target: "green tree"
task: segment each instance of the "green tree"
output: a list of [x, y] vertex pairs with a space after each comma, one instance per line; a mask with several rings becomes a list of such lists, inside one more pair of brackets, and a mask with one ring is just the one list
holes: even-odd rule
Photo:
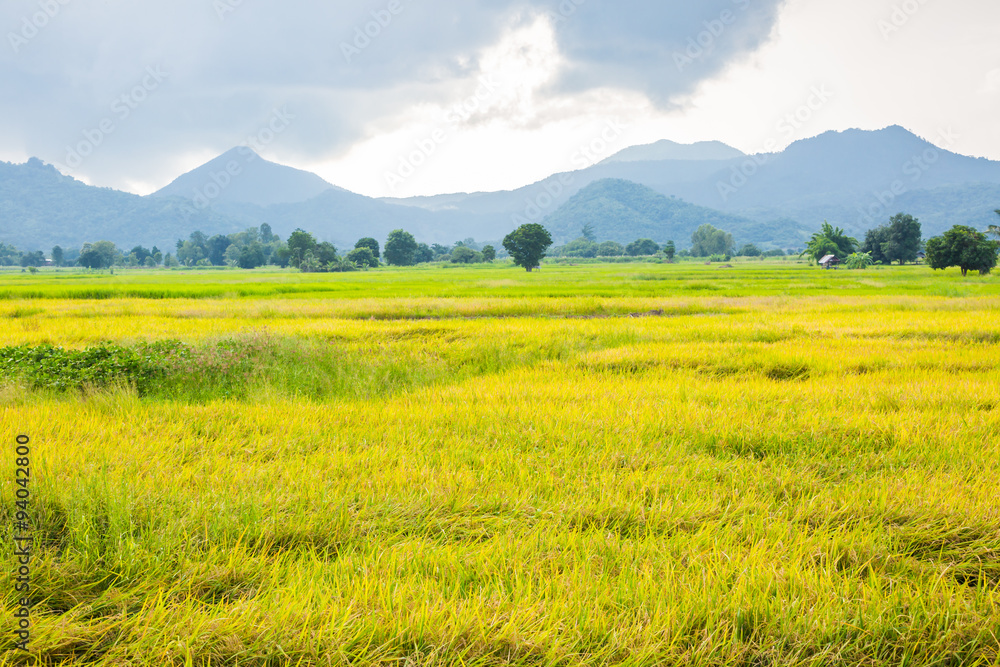
[[625, 247], [618, 243], [613, 241], [601, 242], [598, 247], [597, 256], [602, 257], [621, 257], [626, 254]]
[[921, 223], [911, 215], [900, 213], [890, 219], [888, 239], [884, 248], [884, 255], [889, 262], [898, 261], [900, 265], [910, 262], [916, 261], [918, 253], [920, 249], [922, 232]]
[[375, 238], [367, 237], [359, 240], [355, 246], [355, 249], [368, 248], [371, 250], [375, 259], [381, 259], [380, 244]]
[[84, 244], [78, 261], [81, 266], [94, 269], [110, 268], [116, 263], [119, 253], [117, 248], [114, 243], [107, 241], [99, 241], [93, 244]]
[[464, 245], [456, 248], [451, 254], [451, 263], [468, 264], [478, 263], [482, 262], [482, 255], [476, 251]]
[[35, 251], [33, 252], [28, 252], [23, 254], [20, 262], [22, 267], [40, 267], [45, 265], [45, 259], [43, 251]]
[[869, 254], [874, 262], [880, 264], [887, 264], [891, 261], [885, 256], [885, 249], [889, 241], [890, 230], [888, 226], [884, 225], [871, 229], [866, 232], [865, 240], [860, 247], [860, 252]]
[[592, 258], [597, 257], [599, 249], [598, 244], [584, 237], [581, 237], [567, 244], [560, 249], [560, 254], [565, 257], [584, 258]]
[[426, 243], [419, 243], [414, 254], [414, 262], [417, 264], [428, 263], [434, 261], [435, 257], [434, 251]]
[[258, 241], [254, 241], [248, 245], [246, 245], [241, 248], [238, 260], [238, 266], [242, 269], [254, 269], [259, 267], [265, 265], [266, 261], [263, 245]]
[[347, 254], [346, 259], [359, 267], [366, 268], [375, 268], [379, 266], [379, 261], [376, 257], [371, 248], [367, 246], [360, 246], [351, 251]]
[[334, 245], [328, 242], [323, 242], [316, 245], [314, 252], [315, 256], [321, 267], [325, 267], [327, 265], [335, 265], [339, 260], [338, 251]]
[[737, 252], [736, 255], [746, 257], [759, 257], [763, 254], [761, 250], [754, 244], [751, 243], [743, 245]]
[[862, 270], [871, 266], [875, 263], [870, 254], [866, 253], [853, 253], [845, 260], [845, 268], [853, 270]]
[[581, 237], [589, 242], [596, 243], [596, 236], [594, 228], [591, 223], [586, 223], [581, 232]]
[[674, 241], [668, 240], [666, 244], [663, 247], [663, 251], [664, 255], [668, 262], [672, 263], [676, 255], [677, 250]]
[[230, 237], [222, 235], [216, 235], [207, 240], [206, 246], [206, 256], [213, 265], [218, 266], [224, 266], [226, 262], [225, 259], [225, 254], [228, 248], [234, 243]]
[[934, 270], [943, 270], [953, 266], [960, 267], [963, 277], [971, 270], [976, 270], [982, 275], [988, 275], [997, 264], [1000, 242], [989, 240], [986, 235], [971, 227], [956, 225], [941, 236], [930, 239], [927, 243], [927, 261]]
[[696, 257], [707, 257], [713, 255], [731, 255], [734, 247], [734, 242], [731, 235], [708, 224], [703, 224], [693, 233], [691, 254]]
[[287, 246], [289, 251], [289, 264], [296, 268], [301, 268], [301, 264], [308, 253], [312, 253], [315, 261], [315, 251], [318, 245], [316, 239], [309, 233], [299, 228], [292, 232], [287, 242]]
[[266, 223], [262, 223], [259, 228], [259, 240], [264, 246], [270, 245], [278, 239], [273, 233], [271, 226]]
[[514, 260], [515, 265], [524, 268], [529, 272], [540, 266], [541, 261], [546, 255], [547, 250], [552, 244], [551, 234], [543, 226], [536, 223], [530, 223], [521, 226], [506, 236], [503, 242], [504, 247]]
[[61, 246], [57, 245], [52, 248], [51, 254], [51, 258], [53, 262], [54, 266], [58, 267], [63, 265], [64, 259], [64, 252]]
[[490, 245], [485, 245], [482, 250], [482, 254], [485, 262], [491, 262], [495, 261], [496, 257], [496, 250], [494, 246]]
[[412, 234], [401, 229], [390, 232], [384, 248], [384, 256], [387, 263], [396, 266], [411, 266], [415, 264], [415, 255], [418, 248], [418, 244]]
[[202, 246], [190, 240], [182, 243], [177, 250], [177, 259], [182, 265], [189, 266], [193, 266], [205, 258], [204, 250]]
[[[998, 239], [1000, 239], [1000, 225], [990, 225], [988, 228], [987, 233], [993, 236]], [[994, 211], [998, 215], [1000, 215], [1000, 208]]]
[[811, 258], [818, 263], [826, 255], [834, 255], [840, 258], [845, 258], [854, 253], [858, 245], [858, 240], [847, 236], [843, 229], [835, 228], [825, 220], [820, 231], [816, 233], [807, 244], [806, 249], [802, 254]]
[[630, 256], [636, 257], [639, 256], [652, 256], [659, 252], [660, 248], [655, 242], [650, 239], [639, 239], [626, 246], [626, 253]]

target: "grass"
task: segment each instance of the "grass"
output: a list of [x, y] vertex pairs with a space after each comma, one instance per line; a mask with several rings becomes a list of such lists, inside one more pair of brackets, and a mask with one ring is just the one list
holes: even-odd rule
[[[0, 620], [0, 664], [195, 665], [992, 665], [1000, 661], [1000, 514], [995, 501], [1000, 454], [1000, 328], [992, 277], [967, 280], [912, 267], [874, 272], [823, 272], [805, 266], [713, 267], [641, 265], [560, 267], [531, 276], [500, 268], [382, 271], [303, 283], [297, 275], [250, 274], [270, 287], [322, 285], [333, 291], [217, 297], [203, 294], [236, 285], [236, 273], [165, 273], [118, 276], [118, 297], [95, 300], [51, 296], [0, 302], [0, 346], [58, 346], [67, 355], [99, 349], [142, 350], [162, 340], [184, 353], [153, 358], [156, 381], [143, 388], [105, 376], [68, 387], [32, 386], [24, 372], [7, 372], [0, 394], [0, 442], [31, 434], [35, 536], [33, 641], [30, 656], [13, 652], [13, 574], [0, 575], [6, 609]], [[0, 459], [0, 527], [8, 538], [13, 519], [14, 459]], [[74, 276], [0, 278], [0, 288], [55, 294]], [[877, 278], [883, 293], [821, 288], [823, 281], [847, 285]], [[143, 299], [128, 290], [156, 286], [169, 298]], [[688, 289], [717, 279], [726, 283], [721, 290]], [[476, 288], [501, 276], [510, 285]]]

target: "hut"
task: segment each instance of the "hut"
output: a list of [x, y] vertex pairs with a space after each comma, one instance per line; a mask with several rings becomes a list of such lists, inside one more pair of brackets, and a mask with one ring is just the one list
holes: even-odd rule
[[821, 266], [825, 269], [835, 268], [836, 266], [840, 264], [840, 260], [834, 255], [825, 255], [819, 262], [820, 266]]

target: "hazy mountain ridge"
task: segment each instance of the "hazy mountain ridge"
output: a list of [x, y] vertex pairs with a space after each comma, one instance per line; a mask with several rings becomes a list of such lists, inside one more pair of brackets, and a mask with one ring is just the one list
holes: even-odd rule
[[[721, 159], [731, 148], [708, 141], [710, 160], [641, 160], [652, 153], [677, 155], [673, 141], [634, 147], [585, 170], [560, 174], [512, 191], [461, 193], [403, 199], [375, 199], [344, 190], [311, 173], [270, 162], [245, 149], [233, 149], [147, 197], [86, 185], [35, 159], [21, 165], [0, 163], [0, 240], [26, 250], [77, 246], [103, 238], [128, 247], [139, 244], [172, 248], [174, 241], [198, 229], [208, 234], [229, 233], [266, 222], [282, 237], [299, 227], [344, 247], [364, 236], [385, 237], [391, 229], [405, 228], [427, 243], [448, 243], [460, 238], [499, 239], [523, 221], [552, 223], [558, 237], [567, 240], [582, 229], [581, 220], [614, 219], [608, 240], [627, 241], [650, 235], [672, 219], [649, 190], [684, 208], [683, 218], [715, 220], [740, 241], [780, 247], [798, 246], [825, 219], [858, 236], [903, 210], [922, 220], [925, 236], [937, 234], [954, 224], [971, 224], [981, 228], [996, 221], [993, 210], [1000, 205], [1000, 162], [954, 154], [895, 125], [885, 130], [830, 132], [794, 143], [779, 154]], [[592, 184], [607, 180], [629, 182], [642, 188], [603, 185], [601, 197], [589, 192], [564, 210], [568, 202]], [[691, 238], [675, 231], [672, 238], [683, 248]], [[702, 147], [681, 147], [681, 153], [699, 154]]]

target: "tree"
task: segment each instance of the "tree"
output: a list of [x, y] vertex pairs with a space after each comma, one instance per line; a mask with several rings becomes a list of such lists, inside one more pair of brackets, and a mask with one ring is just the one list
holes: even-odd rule
[[743, 246], [736, 252], [736, 256], [751, 257], [760, 257], [763, 253], [755, 244], [749, 243]]
[[273, 233], [271, 226], [266, 223], [262, 223], [259, 228], [259, 241], [266, 246], [275, 242], [277, 238]]
[[433, 250], [427, 244], [419, 243], [417, 249], [414, 254], [414, 262], [417, 264], [428, 263], [434, 261], [435, 255]]
[[815, 233], [812, 238], [807, 244], [806, 249], [801, 255], [812, 257], [817, 263], [825, 256], [831, 254], [841, 258], [845, 258], [854, 253], [859, 241], [847, 236], [843, 229], [835, 228], [825, 220], [820, 232]]
[[412, 234], [401, 229], [390, 232], [384, 250], [384, 255], [387, 263], [396, 266], [412, 266], [415, 262], [415, 254], [418, 248], [418, 244]]
[[[991, 225], [988, 227], [987, 234], [988, 234], [1000, 239], [1000, 225]], [[1000, 208], [994, 211], [1000, 216]]]
[[254, 269], [264, 265], [266, 262], [263, 246], [260, 242], [255, 241], [241, 248], [238, 260], [238, 266], [242, 269]]
[[365, 237], [367, 238], [360, 239], [355, 246], [355, 249], [368, 248], [371, 250], [375, 259], [380, 259], [381, 257], [379, 242], [375, 238]]
[[182, 265], [189, 266], [194, 266], [205, 257], [203, 248], [190, 240], [184, 242], [177, 250], [177, 258]]
[[535, 223], [530, 223], [521, 226], [506, 236], [503, 242], [504, 247], [512, 257], [516, 266], [524, 267], [528, 273], [540, 266], [540, 262], [546, 256], [546, 252], [552, 244], [551, 234], [542, 225]]
[[673, 240], [669, 240], [663, 247], [664, 256], [666, 257], [667, 261], [672, 263], [676, 255], [676, 246]]
[[910, 262], [916, 261], [918, 253], [920, 249], [922, 232], [921, 225], [918, 220], [907, 214], [899, 213], [890, 219], [888, 239], [883, 249], [885, 257], [889, 262], [898, 261], [900, 265]]
[[22, 267], [40, 267], [45, 265], [45, 259], [42, 251], [26, 252], [22, 255], [20, 263]]
[[581, 232], [581, 237], [584, 239], [593, 243], [596, 243], [596, 236], [593, 225], [590, 223], [586, 223]]
[[98, 269], [113, 267], [119, 254], [115, 244], [108, 241], [100, 241], [93, 244], [85, 244], [81, 252], [79, 260], [80, 265], [87, 268]]
[[626, 246], [626, 253], [630, 256], [636, 257], [639, 256], [648, 256], [655, 255], [660, 249], [658, 245], [650, 239], [639, 239]]
[[328, 265], [335, 264], [339, 261], [339, 257], [336, 247], [332, 244], [328, 242], [318, 243], [314, 251], [315, 256], [321, 267]]
[[884, 225], [868, 230], [866, 233], [865, 239], [860, 248], [860, 252], [869, 254], [874, 262], [880, 264], [885, 264], [890, 263], [885, 254], [884, 250], [889, 241], [889, 226]]
[[496, 258], [496, 249], [491, 245], [485, 245], [482, 250], [483, 258], [485, 262], [493, 262]]
[[607, 241], [602, 243], [598, 247], [597, 256], [602, 257], [620, 257], [625, 255], [626, 253], [624, 246], [614, 241]]
[[233, 245], [233, 241], [229, 237], [221, 235], [217, 235], [212, 237], [208, 240], [206, 245], [207, 251], [206, 255], [212, 264], [218, 266], [224, 266], [226, 262], [225, 258], [225, 254], [228, 248]]
[[597, 257], [599, 249], [598, 244], [583, 237], [581, 237], [567, 244], [560, 249], [560, 254], [565, 257], [586, 258], [592, 258]]
[[289, 237], [287, 244], [290, 254], [289, 262], [293, 267], [300, 268], [301, 263], [304, 261], [307, 253], [313, 253], [315, 259], [315, 250], [317, 245], [316, 239], [309, 233], [299, 228], [298, 227]]
[[1000, 242], [990, 240], [982, 233], [971, 227], [956, 225], [941, 236], [930, 239], [927, 243], [927, 261], [934, 270], [943, 270], [953, 266], [960, 267], [963, 277], [971, 270], [979, 271], [981, 275], [988, 275], [997, 264]]
[[847, 258], [845, 262], [845, 268], [853, 270], [862, 270], [871, 266], [875, 263], [870, 254], [866, 253], [854, 253]]
[[469, 247], [462, 245], [464, 246], [457, 247], [451, 254], [451, 263], [467, 264], [478, 263], [482, 261], [482, 255]]
[[359, 267], [366, 268], [375, 268], [379, 266], [379, 261], [376, 257], [371, 248], [366, 246], [360, 246], [351, 251], [347, 254], [346, 259]]
[[713, 255], [731, 255], [734, 247], [734, 242], [731, 235], [708, 224], [703, 224], [693, 233], [691, 255], [698, 257], [707, 257]]

